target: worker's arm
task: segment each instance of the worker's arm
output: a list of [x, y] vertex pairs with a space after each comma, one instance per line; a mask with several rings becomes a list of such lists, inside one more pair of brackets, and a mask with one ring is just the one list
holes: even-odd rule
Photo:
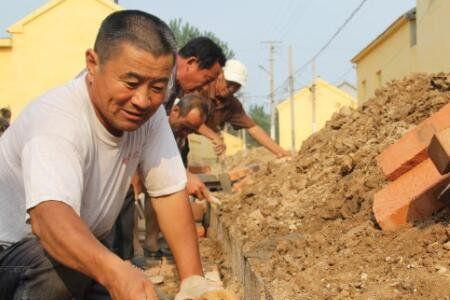
[[203, 275], [199, 251], [196, 231], [191, 210], [186, 191], [184, 190], [170, 195], [152, 198], [152, 203], [157, 216], [159, 226], [166, 239], [173, 254], [181, 280], [194, 275]]
[[193, 195], [199, 199], [201, 199], [199, 200], [205, 199], [211, 202], [211, 199], [208, 188], [206, 186], [201, 180], [198, 176], [188, 171], [187, 172], [187, 191], [188, 195]]
[[256, 125], [255, 126], [248, 128], [247, 131], [253, 138], [263, 146], [269, 150], [273, 153], [278, 157], [283, 157], [292, 155], [287, 151], [285, 150], [269, 137], [267, 133], [260, 127], [260, 126]]
[[198, 133], [199, 133], [211, 140], [214, 145], [214, 149], [217, 155], [220, 155], [224, 153], [226, 149], [226, 146], [221, 136], [208, 127], [206, 124], [202, 124], [198, 129]]
[[82, 273], [95, 280], [107, 288], [113, 299], [158, 299], [150, 281], [146, 279], [145, 275], [111, 252], [94, 237], [87, 226], [70, 206], [60, 201], [44, 201], [29, 210], [32, 231], [38, 238], [43, 247], [51, 256], [62, 264]]
[[133, 176], [131, 180], [131, 184], [133, 188], [134, 193], [136, 200], [138, 197], [138, 195], [144, 192], [143, 179], [142, 181], [141, 176], [138, 169]]

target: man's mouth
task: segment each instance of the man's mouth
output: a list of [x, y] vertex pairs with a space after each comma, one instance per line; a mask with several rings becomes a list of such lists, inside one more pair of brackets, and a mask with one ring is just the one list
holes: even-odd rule
[[127, 110], [123, 109], [122, 111], [125, 115], [128, 120], [136, 122], [137, 121], [141, 121], [146, 118], [144, 113], [140, 113]]

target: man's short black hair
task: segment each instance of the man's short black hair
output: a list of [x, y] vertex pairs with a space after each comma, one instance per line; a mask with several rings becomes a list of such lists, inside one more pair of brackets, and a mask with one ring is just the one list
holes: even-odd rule
[[200, 69], [210, 69], [217, 61], [221, 66], [225, 66], [226, 58], [221, 47], [208, 37], [199, 37], [191, 40], [186, 43], [178, 52], [180, 56], [184, 58], [195, 57], [198, 59]]
[[204, 97], [197, 93], [190, 94], [184, 95], [176, 105], [180, 110], [180, 115], [184, 117], [191, 111], [194, 109], [198, 109], [201, 115], [202, 119], [206, 120], [209, 116], [211, 111], [212, 105], [210, 100]]
[[0, 118], [2, 118], [6, 120], [10, 121], [11, 117], [11, 110], [7, 107], [5, 107], [0, 109]]
[[122, 43], [129, 43], [134, 46], [146, 51], [157, 57], [168, 54], [174, 54], [176, 50], [176, 45], [174, 36], [168, 25], [155, 16], [138, 10], [122, 10], [110, 14], [102, 23], [95, 42], [94, 49], [98, 55], [101, 63], [109, 59], [111, 55], [116, 52]]

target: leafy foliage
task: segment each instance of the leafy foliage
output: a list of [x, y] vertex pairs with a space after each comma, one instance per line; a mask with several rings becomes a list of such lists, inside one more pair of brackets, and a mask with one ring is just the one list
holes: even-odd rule
[[177, 48], [179, 49], [183, 46], [190, 40], [200, 36], [204, 36], [208, 37], [218, 44], [222, 48], [225, 55], [227, 59], [233, 58], [235, 55], [234, 53], [227, 43], [221, 40], [213, 33], [209, 31], [202, 31], [198, 28], [192, 25], [187, 22], [185, 22], [180, 18], [176, 19], [170, 20], [168, 25], [173, 32], [175, 36], [177, 44]]

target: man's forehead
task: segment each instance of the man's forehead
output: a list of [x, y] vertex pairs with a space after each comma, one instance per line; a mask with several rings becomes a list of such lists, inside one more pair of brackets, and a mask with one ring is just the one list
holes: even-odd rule
[[140, 77], [149, 77], [153, 74], [164, 74], [168, 73], [170, 75], [174, 65], [174, 59], [172, 54], [167, 54], [156, 56], [145, 50], [129, 45], [122, 45], [121, 50], [116, 56], [111, 58], [110, 61], [120, 68], [120, 72], [123, 76]]
[[187, 118], [185, 119], [195, 119], [200, 117], [201, 115], [200, 109], [197, 107], [192, 108], [188, 113], [187, 113], [185, 117]]

